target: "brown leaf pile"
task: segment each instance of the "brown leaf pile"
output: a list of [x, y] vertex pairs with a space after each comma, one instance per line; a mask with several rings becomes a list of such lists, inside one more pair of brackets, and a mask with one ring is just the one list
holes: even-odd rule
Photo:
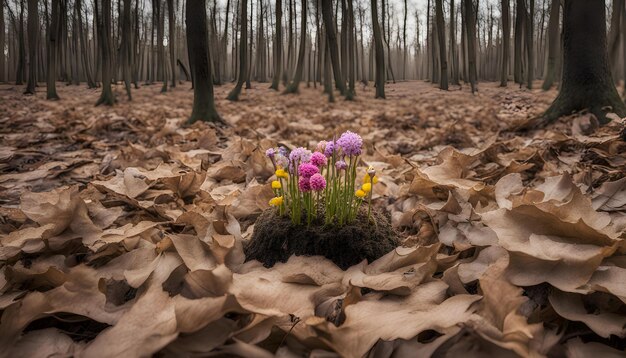
[[[114, 108], [92, 108], [98, 91], [61, 87], [62, 102], [44, 102], [42, 93], [26, 98], [4, 86], [1, 96], [0, 133], [0, 355], [9, 357], [68, 356], [132, 357], [137, 356], [343, 356], [347, 357], [458, 356], [621, 356], [626, 346], [626, 144], [618, 138], [625, 121], [616, 118], [610, 125], [596, 130], [589, 115], [567, 118], [545, 130], [519, 134], [506, 130], [542, 111], [555, 94], [484, 86], [476, 97], [464, 90], [441, 92], [422, 82], [389, 85], [387, 101], [374, 101], [371, 87], [360, 92], [356, 101], [328, 104], [318, 91], [304, 89], [300, 96], [280, 96], [259, 84], [237, 104], [218, 99], [218, 108], [232, 127], [219, 128], [199, 123], [190, 128], [179, 127], [192, 106], [188, 87], [159, 95], [157, 85], [136, 90], [134, 103], [121, 102]], [[254, 220], [266, 207], [272, 192], [266, 183], [273, 173], [263, 151], [277, 144], [309, 146], [348, 129], [361, 133], [367, 146], [364, 160], [378, 169], [381, 183], [375, 187], [375, 206], [391, 214], [393, 225], [403, 234], [403, 245], [375, 262], [364, 262], [344, 271], [322, 257], [294, 257], [267, 270], [257, 262], [244, 262], [243, 245], [251, 236]], [[229, 88], [216, 88], [216, 96], [222, 99]]]

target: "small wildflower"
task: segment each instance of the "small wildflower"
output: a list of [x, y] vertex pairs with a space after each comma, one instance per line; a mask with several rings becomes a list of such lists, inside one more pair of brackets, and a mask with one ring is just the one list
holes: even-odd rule
[[275, 180], [273, 181], [272, 181], [271, 185], [272, 189], [279, 189], [281, 188], [281, 184], [280, 181]]
[[273, 159], [276, 154], [276, 149], [274, 148], [268, 148], [265, 153], [267, 157]]
[[345, 170], [347, 167], [347, 163], [345, 161], [341, 160], [340, 160], [335, 163], [335, 165], [337, 170], [342, 171], [340, 170]]
[[324, 177], [320, 174], [319, 173], [311, 176], [310, 181], [309, 179], [310, 186], [312, 190], [318, 192], [324, 190], [326, 187], [326, 181]]
[[314, 152], [311, 156], [311, 163], [319, 168], [321, 168], [327, 165], [328, 160], [325, 155], [320, 152]]
[[373, 178], [369, 175], [365, 175], [363, 178], [363, 183], [370, 183], [377, 184], [378, 182], [378, 178], [379, 177], [375, 176]]
[[362, 199], [363, 198], [366, 196], [366, 192], [360, 189], [355, 192], [355, 196]]
[[304, 193], [311, 191], [311, 189], [310, 178], [306, 177], [300, 177], [299, 179], [298, 186], [300, 191]]
[[279, 178], [288, 178], [288, 173], [283, 169], [277, 169], [275, 173], [275, 175]]
[[319, 142], [316, 147], [316, 151], [321, 152], [323, 153], [325, 150], [328, 143], [327, 141], [323, 140]]
[[289, 154], [289, 159], [292, 164], [295, 163], [301, 164], [302, 163], [307, 163], [310, 161], [311, 155], [311, 151], [307, 149], [302, 147], [299, 147], [295, 149]]
[[335, 150], [335, 142], [333, 141], [328, 141], [330, 142], [326, 142], [324, 150], [324, 155], [328, 158], [332, 157], [333, 153]]
[[281, 196], [277, 197], [272, 198], [269, 202], [269, 205], [272, 206], [276, 207], [282, 205], [283, 203], [283, 197]]
[[300, 176], [308, 179], [315, 174], [319, 173], [319, 168], [316, 166], [312, 164], [308, 163], [301, 163], [298, 169], [298, 172]]
[[370, 192], [372, 188], [372, 184], [370, 183], [366, 183], [362, 185], [361, 190], [362, 190], [367, 193], [369, 193]]
[[353, 156], [360, 155], [362, 150], [362, 138], [357, 134], [350, 131], [344, 132], [336, 142], [336, 143], [342, 150], [345, 155], [349, 156]]

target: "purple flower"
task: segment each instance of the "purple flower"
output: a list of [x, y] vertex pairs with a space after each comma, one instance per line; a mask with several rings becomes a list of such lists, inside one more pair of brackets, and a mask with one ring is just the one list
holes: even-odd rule
[[333, 141], [329, 141], [328, 143], [327, 141], [324, 150], [324, 155], [328, 158], [330, 158], [335, 150], [335, 142]]
[[290, 170], [294, 170], [295, 169], [291, 167], [298, 165], [302, 163], [308, 163], [310, 160], [311, 155], [311, 151], [307, 149], [302, 147], [298, 147], [291, 151], [290, 155], [289, 156], [290, 166]]
[[302, 192], [309, 192], [311, 189], [310, 179], [307, 177], [300, 177], [298, 182], [299, 190]]
[[326, 147], [328, 143], [328, 142], [323, 140], [318, 143], [316, 147], [316, 151], [320, 152], [324, 152]]
[[289, 164], [289, 160], [287, 156], [286, 155], [282, 155], [280, 151], [276, 154], [274, 161], [275, 159], [275, 162], [276, 166], [284, 169], [288, 168]]
[[311, 163], [319, 168], [326, 166], [328, 161], [325, 155], [320, 152], [317, 152], [317, 151], [312, 154], [311, 159]]
[[312, 175], [309, 181], [311, 190], [318, 191], [318, 192], [324, 190], [326, 186], [326, 180], [320, 173]]
[[345, 155], [352, 156], [360, 155], [362, 150], [362, 138], [357, 134], [350, 131], [345, 131], [336, 142], [336, 143], [342, 150]]
[[337, 170], [342, 171], [340, 170], [345, 170], [347, 168], [347, 164], [344, 160], [340, 160], [335, 163], [335, 165]]
[[310, 163], [303, 163], [301, 164], [300, 164], [298, 172], [299, 172], [300, 177], [307, 178], [307, 179], [314, 175], [315, 174], [319, 173], [319, 168], [316, 166]]
[[276, 152], [275, 148], [270, 148], [268, 149], [267, 149], [265, 153], [267, 157], [271, 158], [271, 159], [275, 157]]
[[288, 151], [286, 147], [282, 146], [278, 148], [278, 150], [279, 154], [285, 157], [288, 157]]

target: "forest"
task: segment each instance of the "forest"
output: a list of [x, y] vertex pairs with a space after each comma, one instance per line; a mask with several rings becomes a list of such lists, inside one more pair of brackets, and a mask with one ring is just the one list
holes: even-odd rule
[[626, 1], [615, 0], [0, 0], [0, 357], [432, 357], [622, 357], [626, 355]]

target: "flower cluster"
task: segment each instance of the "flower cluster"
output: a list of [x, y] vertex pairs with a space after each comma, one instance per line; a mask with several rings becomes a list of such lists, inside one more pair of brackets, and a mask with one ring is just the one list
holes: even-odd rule
[[305, 218], [308, 226], [314, 218], [320, 219], [323, 214], [325, 224], [335, 223], [340, 225], [348, 223], [356, 218], [361, 204], [367, 200], [368, 206], [368, 217], [371, 216], [371, 202], [373, 185], [378, 181], [374, 168], [369, 167], [363, 179], [363, 183], [357, 188], [356, 181], [357, 171], [363, 144], [362, 138], [356, 133], [347, 131], [335, 140], [319, 142], [314, 152], [302, 147], [294, 149], [289, 153], [285, 147], [267, 149], [266, 154], [274, 166], [276, 178], [271, 184], [276, 196], [270, 200], [270, 205], [278, 208], [279, 215], [289, 215], [294, 224], [301, 224]]

